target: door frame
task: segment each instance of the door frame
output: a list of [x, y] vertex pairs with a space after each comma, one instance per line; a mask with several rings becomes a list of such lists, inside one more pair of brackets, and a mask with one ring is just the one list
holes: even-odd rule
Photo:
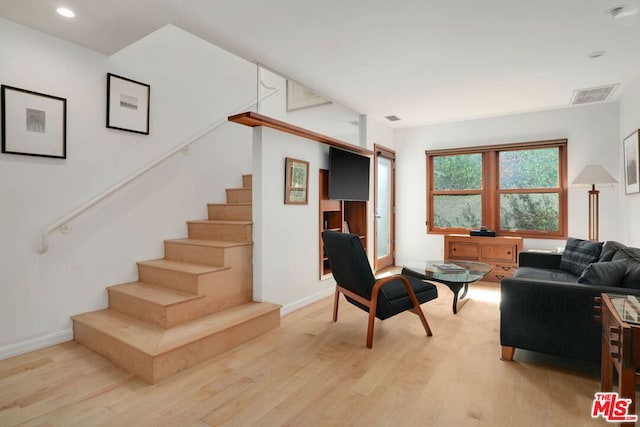
[[374, 270], [377, 271], [387, 267], [387, 265], [381, 266], [378, 260], [378, 250], [377, 246], [378, 236], [378, 222], [376, 217], [378, 202], [378, 157], [383, 157], [391, 160], [392, 165], [391, 172], [391, 205], [390, 250], [391, 262], [389, 266], [395, 265], [395, 228], [396, 188], [395, 165], [396, 156], [395, 151], [382, 145], [374, 144], [374, 219], [374, 224], [373, 245], [374, 251], [373, 255], [374, 261]]

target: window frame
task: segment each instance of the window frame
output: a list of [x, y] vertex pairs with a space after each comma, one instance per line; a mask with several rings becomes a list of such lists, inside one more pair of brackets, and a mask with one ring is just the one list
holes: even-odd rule
[[[567, 169], [567, 139], [550, 140], [505, 144], [434, 150], [426, 150], [426, 177], [427, 181], [426, 208], [427, 213], [426, 230], [427, 234], [468, 234], [469, 228], [452, 227], [448, 228], [438, 228], [434, 227], [433, 197], [439, 195], [481, 194], [481, 223], [491, 230], [495, 230], [497, 235], [532, 238], [566, 239], [567, 233], [568, 204]], [[500, 189], [499, 152], [510, 151], [540, 149], [543, 148], [558, 148], [559, 152], [559, 187], [548, 188]], [[500, 229], [500, 195], [512, 193], [548, 193], [559, 194], [559, 231], [511, 230]], [[480, 190], [433, 190], [433, 158], [440, 156], [462, 155], [463, 154], [482, 154], [482, 185]]]

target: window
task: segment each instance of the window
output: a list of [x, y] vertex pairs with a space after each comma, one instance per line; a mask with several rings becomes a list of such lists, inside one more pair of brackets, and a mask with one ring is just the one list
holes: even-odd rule
[[427, 227], [429, 233], [447, 233], [464, 232], [484, 225], [502, 235], [545, 238], [566, 238], [567, 199], [566, 192], [566, 139], [525, 143], [431, 151], [427, 151]]

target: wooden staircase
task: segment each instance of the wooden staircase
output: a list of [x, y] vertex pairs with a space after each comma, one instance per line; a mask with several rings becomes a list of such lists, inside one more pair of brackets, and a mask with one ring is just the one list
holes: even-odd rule
[[73, 316], [74, 339], [150, 383], [154, 383], [243, 343], [280, 325], [280, 306], [276, 304], [253, 302], [251, 175], [244, 175], [242, 188], [226, 190], [227, 204], [208, 204], [208, 220], [188, 221], [188, 238], [164, 241], [165, 258], [138, 262], [138, 281], [108, 287], [109, 308]]

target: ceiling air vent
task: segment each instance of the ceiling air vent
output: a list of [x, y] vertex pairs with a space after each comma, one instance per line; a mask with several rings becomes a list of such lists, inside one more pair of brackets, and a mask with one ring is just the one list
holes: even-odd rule
[[576, 105], [600, 102], [603, 102], [607, 100], [619, 85], [618, 83], [609, 85], [578, 90], [574, 91], [574, 93], [570, 102], [570, 105]]
[[385, 116], [386, 119], [392, 122], [401, 120], [398, 116], [394, 115], [388, 115], [390, 116]]

